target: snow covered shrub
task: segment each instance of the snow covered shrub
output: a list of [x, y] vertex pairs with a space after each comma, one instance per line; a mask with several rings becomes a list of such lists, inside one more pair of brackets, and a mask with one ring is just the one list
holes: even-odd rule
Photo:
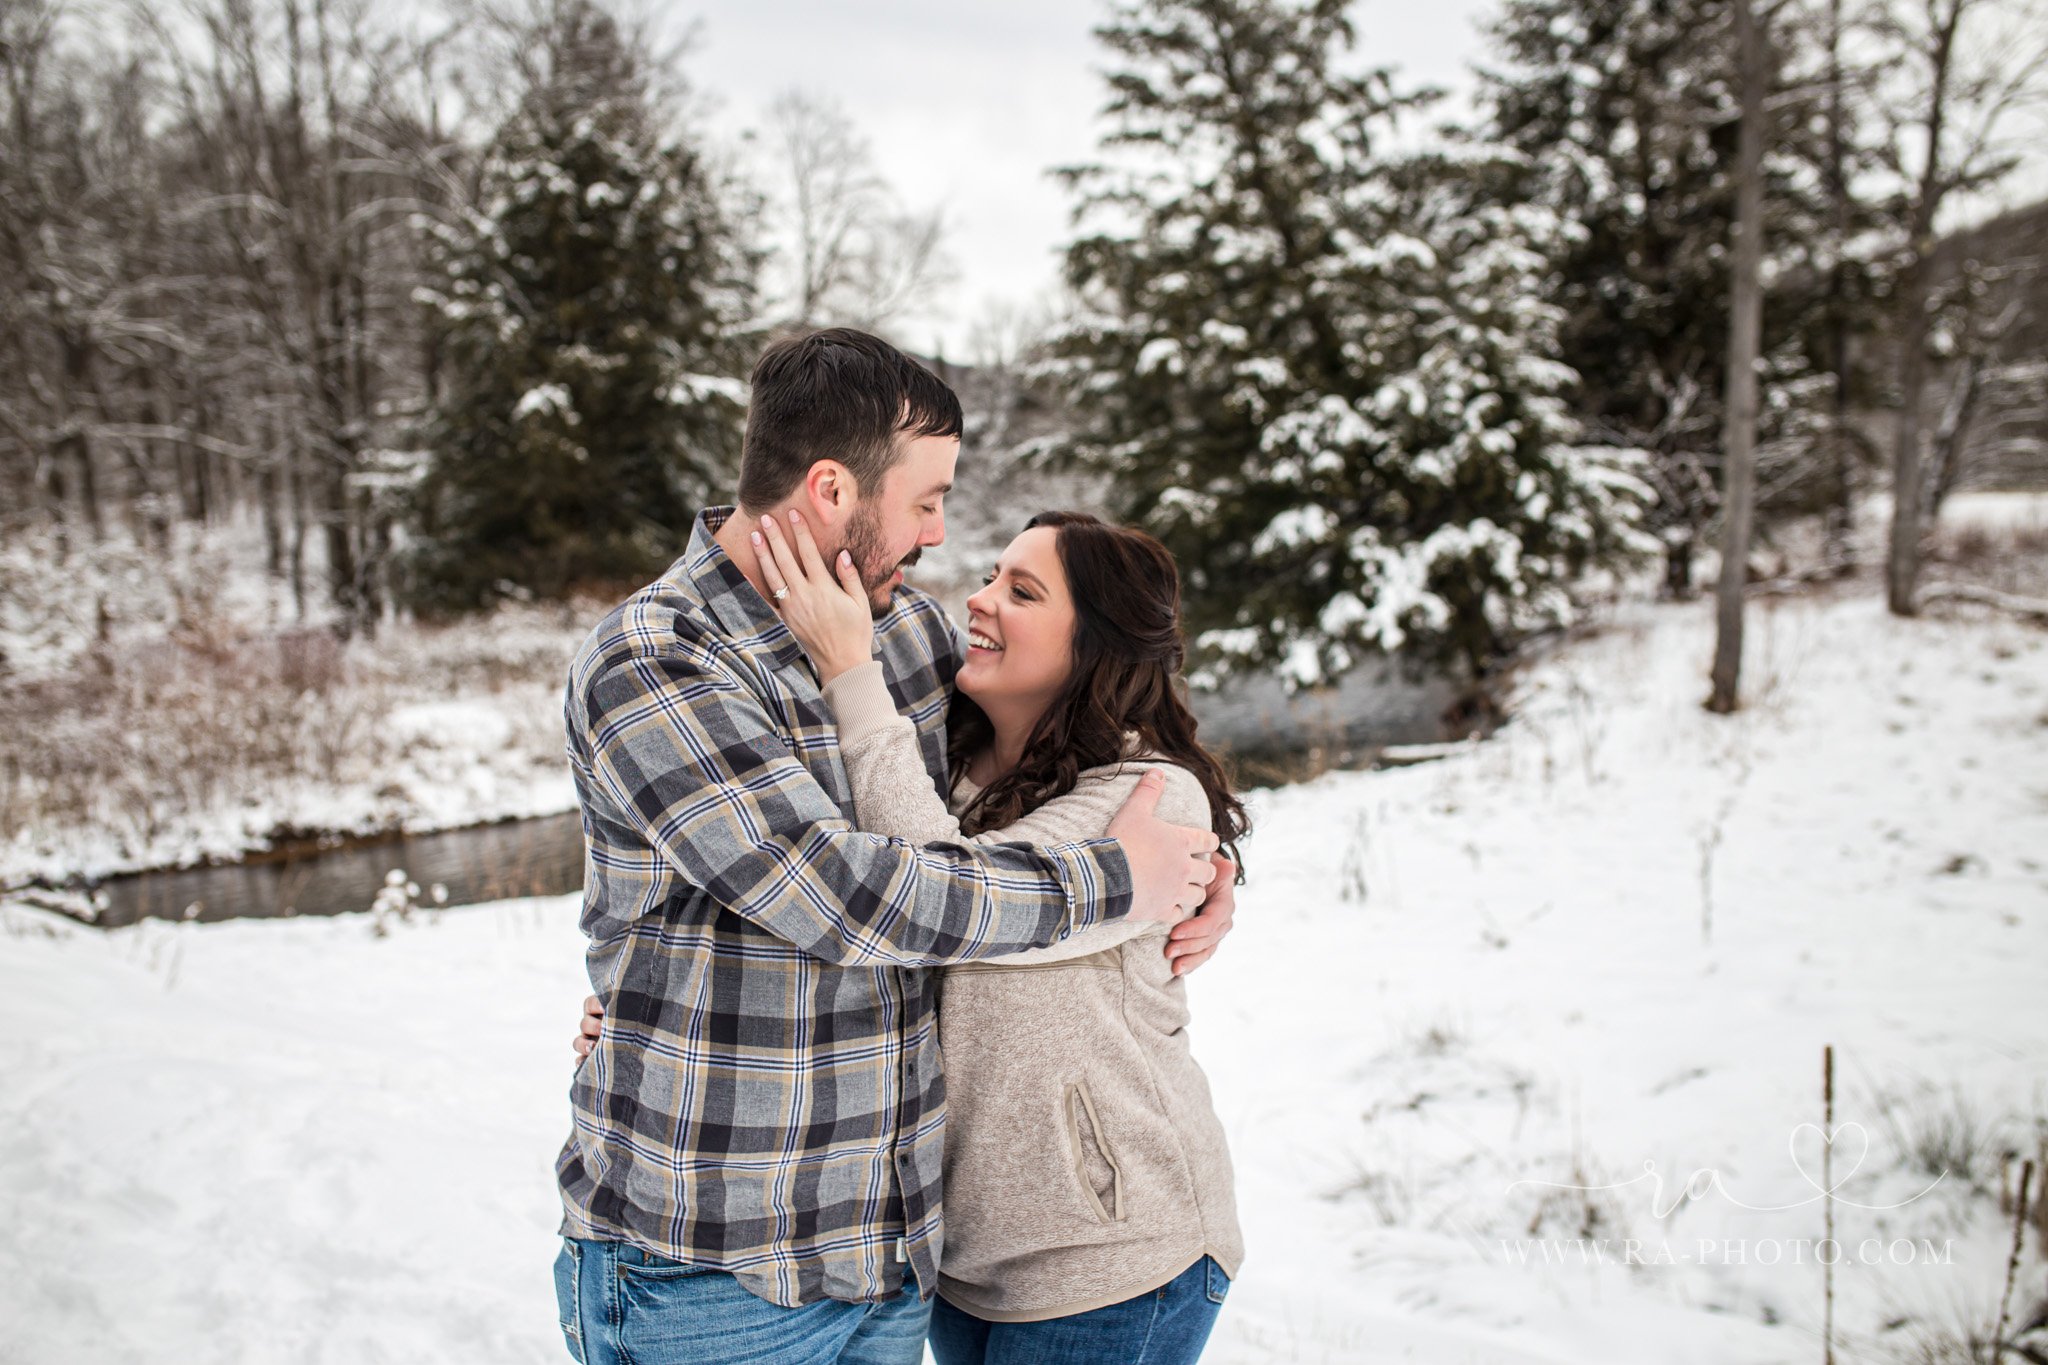
[[1117, 55], [1104, 164], [1067, 171], [1092, 228], [1069, 246], [1066, 271], [1083, 308], [1054, 343], [1046, 371], [1066, 386], [1074, 423], [1035, 453], [1108, 473], [1122, 507], [1175, 550], [1185, 573], [1199, 680], [1276, 665], [1293, 686], [1319, 686], [1380, 651], [1462, 665], [1474, 675], [1525, 634], [1573, 619], [1568, 586], [1584, 572], [1658, 551], [1636, 526], [1649, 499], [1637, 452], [1585, 444], [1565, 402], [1577, 377], [1555, 357], [1560, 311], [1547, 301], [1546, 250], [1570, 226], [1534, 205], [1502, 205], [1481, 188], [1515, 159], [1503, 149], [1470, 147], [1391, 153], [1379, 144], [1428, 95], [1397, 91], [1387, 71], [1353, 74], [1342, 57], [1354, 34], [1339, 0], [1155, 0], [1123, 6], [1102, 36]]
[[37, 878], [59, 883], [71, 874], [184, 863], [267, 845], [278, 838], [319, 832], [368, 833], [410, 825], [444, 826], [552, 808], [561, 797], [537, 794], [562, 782], [559, 688], [583, 625], [558, 620], [555, 609], [517, 608], [443, 627], [403, 624], [348, 642], [318, 628], [271, 631], [225, 619], [145, 635], [134, 622], [63, 669], [0, 681], [0, 882]]
[[392, 922], [412, 923], [415, 911], [425, 905], [444, 906], [449, 898], [445, 885], [435, 883], [423, 893], [421, 887], [409, 877], [404, 869], [395, 868], [387, 872], [384, 883], [372, 901], [372, 933], [377, 937], [388, 937]]
[[10, 831], [98, 829], [143, 845], [155, 842], [193, 811], [236, 807], [269, 785], [310, 773], [340, 773], [380, 701], [371, 690], [339, 687], [344, 671], [332, 660], [320, 678], [275, 639], [234, 634], [218, 619], [152, 639], [131, 639], [82, 663], [78, 669], [0, 686], [0, 722], [9, 732], [5, 778], [0, 787], [0, 822]]
[[386, 875], [384, 883], [374, 898], [370, 907], [372, 914], [372, 932], [379, 937], [388, 936], [390, 920], [410, 921], [420, 893], [419, 885], [409, 880], [404, 869], [392, 869]]
[[342, 680], [344, 665], [344, 645], [332, 630], [299, 628], [280, 632], [275, 639], [277, 655], [277, 680], [280, 686], [297, 695], [313, 692], [326, 692]]

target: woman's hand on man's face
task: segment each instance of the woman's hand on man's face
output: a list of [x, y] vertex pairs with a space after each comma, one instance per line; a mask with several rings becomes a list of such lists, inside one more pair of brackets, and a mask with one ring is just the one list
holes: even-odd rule
[[868, 606], [868, 592], [851, 555], [842, 550], [835, 556], [837, 573], [827, 569], [804, 518], [791, 509], [787, 535], [770, 515], [754, 528], [754, 559], [768, 584], [768, 598], [817, 668], [817, 680], [823, 684], [874, 657], [874, 610]]
[[772, 604], [812, 659], [822, 684], [873, 658], [873, 614], [868, 594], [850, 555], [843, 550], [835, 557], [834, 570], [828, 570], [804, 519], [792, 509], [788, 535], [773, 517], [764, 515], [750, 538], [762, 576], [769, 586]]

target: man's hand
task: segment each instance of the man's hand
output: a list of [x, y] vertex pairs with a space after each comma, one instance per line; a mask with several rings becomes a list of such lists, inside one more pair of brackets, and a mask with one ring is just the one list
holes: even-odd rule
[[1156, 769], [1147, 771], [1108, 827], [1107, 835], [1121, 843], [1131, 870], [1133, 886], [1132, 919], [1177, 924], [1201, 905], [1216, 870], [1209, 857], [1220, 845], [1214, 832], [1167, 824], [1154, 814], [1164, 786], [1164, 775]]
[[593, 995], [586, 998], [579, 1031], [572, 1044], [579, 1060], [588, 1056], [593, 1052], [601, 1033], [604, 1014], [602, 1003], [597, 996]]
[[1234, 892], [1238, 866], [1226, 855], [1218, 851], [1210, 857], [1217, 872], [1199, 914], [1173, 927], [1164, 948], [1175, 976], [1185, 975], [1208, 961], [1233, 925], [1235, 903]]

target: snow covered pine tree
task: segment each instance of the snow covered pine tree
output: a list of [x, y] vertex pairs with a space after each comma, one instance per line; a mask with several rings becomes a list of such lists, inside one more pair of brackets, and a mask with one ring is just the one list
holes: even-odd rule
[[1033, 453], [1108, 472], [1130, 516], [1159, 534], [1183, 563], [1199, 678], [1273, 665], [1295, 686], [1320, 685], [1381, 650], [1479, 673], [1521, 634], [1571, 617], [1567, 585], [1587, 569], [1656, 551], [1636, 525], [1650, 492], [1638, 478], [1640, 452], [1583, 447], [1564, 398], [1576, 376], [1554, 358], [1558, 311], [1545, 300], [1543, 239], [1567, 228], [1534, 206], [1501, 207], [1475, 188], [1506, 154], [1470, 146], [1391, 156], [1376, 146], [1401, 112], [1425, 106], [1433, 93], [1397, 93], [1389, 72], [1339, 69], [1353, 36], [1344, 0], [1157, 0], [1123, 6], [1099, 34], [1117, 56], [1101, 164], [1064, 173], [1081, 195], [1084, 231], [1068, 248], [1067, 273], [1084, 309], [1053, 343], [1048, 368], [1068, 389], [1075, 425]]
[[611, 18], [589, 4], [571, 3], [554, 10], [539, 80], [524, 96], [487, 155], [477, 207], [430, 227], [443, 279], [420, 294], [446, 325], [447, 357], [419, 499], [420, 543], [412, 560], [414, 599], [432, 610], [466, 610], [508, 593], [557, 594], [580, 580], [632, 578], [660, 569], [680, 550], [695, 510], [728, 485], [737, 459], [749, 342], [744, 334], [758, 261], [736, 231], [722, 191], [699, 154], [662, 133], [662, 120], [637, 61]]
[[[1738, 64], [1728, 0], [1505, 0], [1488, 24], [1489, 60], [1478, 91], [1486, 136], [1521, 155], [1517, 169], [1500, 182], [1506, 201], [1545, 205], [1582, 229], [1548, 243], [1552, 298], [1564, 310], [1557, 334], [1560, 358], [1579, 373], [1578, 412], [1608, 440], [1647, 448], [1657, 500], [1648, 524], [1667, 545], [1666, 591], [1681, 598], [1692, 591], [1694, 553], [1719, 513], [1739, 98]], [[1829, 147], [1814, 104], [1827, 72], [1815, 30], [1788, 12], [1775, 26], [1773, 99], [1803, 89], [1803, 99], [1781, 99], [1766, 146], [1766, 295], [1758, 440], [1759, 524], [1818, 511], [1849, 496], [1836, 440], [1858, 440], [1845, 415], [1851, 394], [1872, 396], [1853, 374], [1838, 391], [1833, 370], [1850, 364], [1846, 335], [1873, 327], [1875, 299], [1887, 292], [1868, 258], [1842, 254], [1845, 236], [1874, 240], [1870, 210], [1845, 202], [1838, 227], [1827, 192]]]

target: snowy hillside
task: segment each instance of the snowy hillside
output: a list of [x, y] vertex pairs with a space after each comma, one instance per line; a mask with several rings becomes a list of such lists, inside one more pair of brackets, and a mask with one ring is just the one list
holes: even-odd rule
[[[1220, 1363], [1414, 1360], [1499, 1365], [1817, 1361], [1821, 1314], [1819, 1170], [1820, 1049], [1837, 1048], [1836, 1181], [1837, 1216], [1846, 1263], [1835, 1277], [1844, 1361], [1908, 1360], [1920, 1337], [1954, 1333], [1995, 1313], [2008, 1230], [1996, 1207], [2001, 1148], [2031, 1153], [2048, 1135], [2048, 786], [2048, 636], [1998, 619], [1898, 622], [1864, 594], [1761, 604], [1752, 619], [1755, 705], [1731, 720], [1701, 712], [1710, 606], [1639, 607], [1530, 671], [1519, 720], [1470, 754], [1397, 772], [1332, 774], [1300, 788], [1258, 793], [1239, 933], [1194, 983], [1197, 1042], [1233, 1142], [1250, 1254], [1207, 1359]], [[87, 930], [20, 907], [0, 912], [0, 1173], [0, 1361], [552, 1361], [562, 1358], [548, 1279], [555, 1215], [549, 1163], [566, 1127], [567, 1041], [583, 987], [573, 902], [553, 899], [448, 911], [376, 937], [367, 918]], [[2021, 1279], [2023, 1300], [2042, 1280], [2037, 1242]]]

